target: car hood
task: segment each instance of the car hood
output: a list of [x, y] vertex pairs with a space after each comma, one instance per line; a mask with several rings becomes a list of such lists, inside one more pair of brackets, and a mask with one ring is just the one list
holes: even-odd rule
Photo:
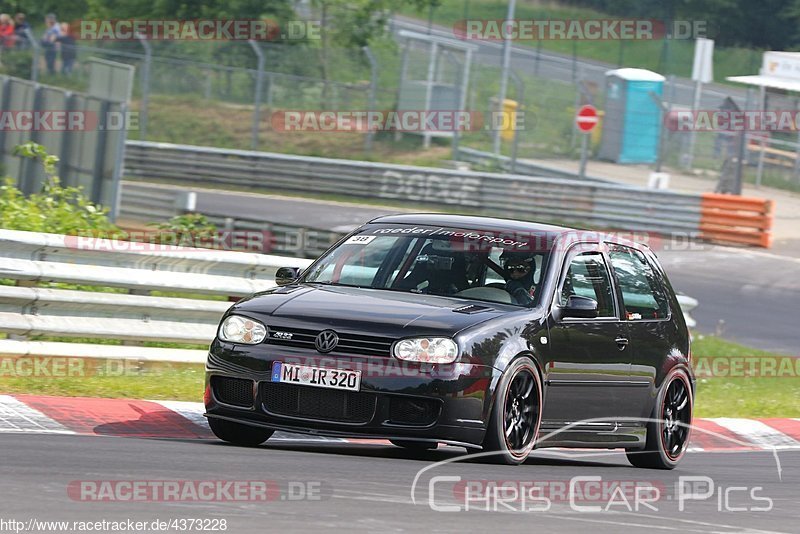
[[237, 303], [232, 310], [263, 319], [269, 326], [314, 329], [324, 329], [329, 328], [340, 331], [388, 336], [395, 338], [414, 335], [442, 335], [451, 336], [463, 329], [511, 312], [522, 311], [521, 307], [457, 298], [341, 286], [302, 285], [279, 288], [256, 294]]

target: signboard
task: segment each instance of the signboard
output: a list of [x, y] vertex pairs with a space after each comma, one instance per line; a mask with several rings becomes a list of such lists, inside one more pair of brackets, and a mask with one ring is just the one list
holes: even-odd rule
[[796, 80], [800, 80], [800, 53], [778, 52], [771, 51], [764, 53], [760, 75], [779, 77]]
[[583, 105], [578, 111], [576, 115], [575, 122], [578, 129], [585, 133], [591, 132], [596, 126], [598, 122], [598, 116], [597, 109], [591, 105]]
[[695, 45], [695, 50], [692, 74], [692, 80], [704, 83], [709, 83], [713, 81], [713, 60], [714, 40], [703, 38], [697, 38]]

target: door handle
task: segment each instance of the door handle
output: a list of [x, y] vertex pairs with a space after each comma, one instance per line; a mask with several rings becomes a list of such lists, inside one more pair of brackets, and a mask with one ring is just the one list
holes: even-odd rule
[[619, 350], [623, 350], [628, 346], [629, 342], [630, 341], [626, 338], [622, 337], [616, 337], [615, 341], [619, 349]]

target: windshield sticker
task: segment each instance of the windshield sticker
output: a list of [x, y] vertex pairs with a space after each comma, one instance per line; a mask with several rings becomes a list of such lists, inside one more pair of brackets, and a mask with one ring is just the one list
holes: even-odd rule
[[365, 245], [369, 243], [378, 236], [372, 235], [373, 236], [367, 235], [355, 235], [347, 239], [344, 244], [356, 244]]
[[374, 235], [409, 235], [433, 237], [448, 237], [454, 239], [462, 239], [465, 241], [476, 241], [507, 247], [513, 247], [522, 248], [528, 245], [528, 241], [519, 241], [508, 236], [500, 235], [495, 235], [468, 230], [441, 228], [428, 228], [413, 226], [414, 227], [391, 228], [380, 228], [367, 230]]

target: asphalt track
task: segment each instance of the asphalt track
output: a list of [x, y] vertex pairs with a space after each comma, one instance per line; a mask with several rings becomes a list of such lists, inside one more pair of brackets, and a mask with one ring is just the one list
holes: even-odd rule
[[[652, 529], [661, 532], [796, 532], [800, 514], [800, 451], [779, 451], [780, 475], [772, 452], [689, 453], [675, 472], [634, 469], [619, 452], [537, 451], [525, 465], [517, 467], [489, 465], [472, 460], [436, 465], [442, 459], [467, 458], [460, 449], [450, 447], [420, 455], [387, 445], [270, 443], [255, 449], [240, 448], [209, 440], [172, 440], [8, 433], [0, 435], [4, 459], [0, 467], [1, 519], [65, 521], [147, 521], [185, 518], [226, 520], [229, 533], [328, 530], [386, 532], [567, 532], [626, 533]], [[267, 501], [209, 502], [88, 502], [66, 491], [71, 482], [85, 480], [188, 480], [274, 480], [282, 490]], [[660, 498], [634, 511], [635, 498], [615, 500], [590, 496], [571, 504], [553, 493], [548, 512], [543, 501], [525, 503], [505, 497], [506, 504], [475, 500], [470, 511], [463, 511], [464, 500], [454, 496], [454, 483], [435, 479], [432, 493], [427, 490], [434, 476], [458, 476], [463, 480], [536, 481], [547, 485], [569, 483], [570, 477], [600, 476], [604, 482], [633, 481], [659, 488]], [[675, 482], [686, 476], [709, 477], [714, 485], [710, 498], [686, 501], [681, 512]], [[312, 499], [288, 498], [289, 481], [307, 483]], [[430, 505], [430, 495], [437, 506], [453, 505], [463, 507], [459, 512], [434, 511]], [[425, 467], [432, 467], [420, 476], [413, 504], [411, 488], [416, 475]], [[575, 507], [600, 506], [602, 511], [586, 512]], [[753, 507], [772, 509], [757, 512]]]
[[[756, 348], [797, 356], [800, 352], [800, 331], [797, 327], [797, 312], [800, 299], [800, 258], [795, 250], [785, 247], [778, 254], [757, 249], [722, 247], [706, 244], [689, 245], [679, 240], [668, 250], [660, 246], [653, 246], [666, 270], [675, 289], [699, 300], [700, 306], [691, 314], [698, 322], [697, 330], [702, 333], [721, 333], [727, 338]], [[198, 192], [197, 208], [200, 212], [321, 228], [347, 231], [375, 217], [404, 211], [398, 208], [240, 193], [230, 193], [192, 188]], [[408, 211], [419, 211], [409, 204]]]

